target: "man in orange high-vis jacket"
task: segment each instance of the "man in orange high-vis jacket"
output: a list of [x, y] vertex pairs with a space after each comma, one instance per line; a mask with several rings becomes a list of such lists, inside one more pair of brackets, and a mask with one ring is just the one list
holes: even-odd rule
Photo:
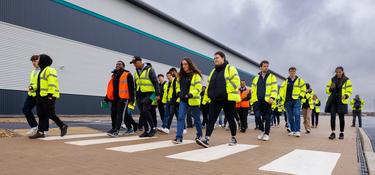
[[[128, 71], [124, 69], [126, 64], [122, 61], [117, 61], [116, 67], [112, 72], [112, 76], [108, 83], [106, 96], [105, 101], [111, 101], [111, 111], [112, 129], [107, 132], [109, 136], [114, 137], [118, 137], [121, 126], [122, 123], [126, 114], [128, 104], [134, 103], [134, 83], [132, 74]], [[128, 131], [131, 131], [132, 128], [128, 126]]]
[[245, 133], [247, 128], [248, 128], [247, 118], [250, 107], [250, 101], [251, 95], [250, 88], [248, 87], [246, 87], [246, 83], [245, 80], [241, 80], [240, 85], [239, 91], [240, 93], [241, 101], [236, 103], [236, 107], [238, 115], [240, 119], [240, 132]]

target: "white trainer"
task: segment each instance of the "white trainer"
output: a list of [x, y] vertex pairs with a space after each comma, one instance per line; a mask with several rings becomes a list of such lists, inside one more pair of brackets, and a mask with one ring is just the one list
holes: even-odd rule
[[168, 128], [163, 128], [162, 131], [163, 132], [167, 134], [169, 134], [169, 132], [170, 132]]
[[264, 135], [264, 131], [263, 133], [262, 131], [260, 135], [259, 134], [257, 138], [259, 139], [257, 140], [262, 140], [265, 134]]
[[183, 134], [187, 134], [187, 130], [185, 129], [184, 128]]
[[32, 127], [34, 128], [30, 128], [26, 134], [30, 136], [36, 134], [37, 130], [38, 132], [38, 127]]
[[301, 133], [299, 132], [295, 132], [295, 136], [298, 137], [302, 136], [301, 135]]
[[264, 135], [262, 140], [264, 141], [268, 141], [270, 139], [269, 135], [265, 134]]
[[289, 132], [288, 135], [290, 136], [294, 136], [296, 134], [293, 132]]

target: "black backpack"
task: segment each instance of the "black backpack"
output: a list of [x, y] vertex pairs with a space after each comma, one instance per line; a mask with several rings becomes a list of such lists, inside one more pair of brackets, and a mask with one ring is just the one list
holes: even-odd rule
[[360, 109], [361, 107], [361, 101], [357, 99], [355, 99], [354, 106], [355, 109]]

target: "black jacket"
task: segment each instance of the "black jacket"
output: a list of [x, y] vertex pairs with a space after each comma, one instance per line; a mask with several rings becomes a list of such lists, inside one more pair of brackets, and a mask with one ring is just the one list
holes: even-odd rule
[[[40, 69], [40, 70], [38, 74], [37, 84], [37, 88], [36, 91], [37, 97], [40, 97], [40, 80], [41, 72], [48, 66], [52, 65], [53, 61], [48, 55], [42, 54], [41, 56], [40, 54], [39, 61], [38, 65]], [[52, 94], [48, 94], [48, 97], [52, 97], [54, 95]]]
[[215, 70], [212, 75], [208, 86], [208, 96], [211, 100], [216, 101], [223, 101], [227, 100], [228, 95], [227, 94], [226, 87], [226, 83], [224, 74], [225, 72], [225, 68], [228, 64], [228, 63], [226, 60], [223, 64], [219, 66], [215, 66]]

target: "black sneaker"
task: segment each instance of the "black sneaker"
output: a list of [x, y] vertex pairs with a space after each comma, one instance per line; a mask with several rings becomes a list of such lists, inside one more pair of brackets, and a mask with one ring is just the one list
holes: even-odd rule
[[351, 127], [355, 127], [354, 123], [353, 125], [352, 123]]
[[287, 132], [290, 133], [291, 132], [290, 128], [287, 128]]
[[151, 129], [147, 136], [148, 137], [153, 137], [156, 133], [157, 131], [155, 129]]
[[331, 133], [331, 135], [329, 137], [330, 140], [332, 140], [336, 138], [336, 137], [335, 133]]
[[308, 130], [307, 129], [306, 134], [310, 134], [310, 130]]
[[339, 139], [342, 139], [340, 140], [344, 139], [344, 133], [340, 133], [339, 135]]
[[140, 135], [138, 136], [140, 137], [148, 137], [148, 133], [149, 132], [145, 131]]
[[108, 134], [108, 136], [115, 138], [119, 136], [119, 130], [118, 132], [117, 130], [113, 132]]
[[196, 143], [201, 146], [205, 148], [208, 148], [209, 146], [207, 138], [206, 140], [197, 139], [199, 140], [196, 140]]
[[62, 137], [66, 135], [67, 133], [68, 125], [64, 124], [60, 129], [61, 131], [60, 136]]
[[177, 139], [177, 138], [173, 140], [172, 139], [172, 143], [177, 144], [181, 144], [183, 142], [182, 139]]
[[138, 124], [136, 122], [135, 125], [133, 127], [134, 132], [136, 133], [138, 129]]
[[114, 129], [112, 129], [108, 131], [105, 133], [109, 134], [114, 132]]
[[246, 131], [246, 129], [241, 129], [240, 131], [241, 133], [245, 133]]
[[235, 137], [232, 137], [230, 142], [227, 144], [230, 146], [235, 146], [237, 143], [237, 141]]
[[44, 138], [45, 136], [46, 135], [42, 132], [38, 132], [40, 131], [37, 132], [33, 135], [28, 137], [31, 139]]

